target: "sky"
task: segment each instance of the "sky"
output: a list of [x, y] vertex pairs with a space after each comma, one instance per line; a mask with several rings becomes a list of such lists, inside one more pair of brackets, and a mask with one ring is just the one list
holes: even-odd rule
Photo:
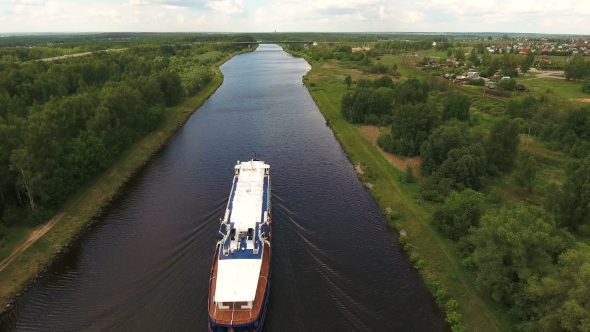
[[151, 32], [277, 32], [311, 31], [324, 32], [510, 32], [564, 34], [590, 34], [590, 0], [342, 0], [119, 0], [0, 0], [0, 33], [21, 32], [108, 32], [112, 31]]

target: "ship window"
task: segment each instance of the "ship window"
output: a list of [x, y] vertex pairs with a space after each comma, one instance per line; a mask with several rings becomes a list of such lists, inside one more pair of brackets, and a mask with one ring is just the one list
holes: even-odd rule
[[254, 231], [254, 229], [253, 228], [249, 228], [247, 233], [248, 239], [248, 240], [252, 240], [253, 235]]

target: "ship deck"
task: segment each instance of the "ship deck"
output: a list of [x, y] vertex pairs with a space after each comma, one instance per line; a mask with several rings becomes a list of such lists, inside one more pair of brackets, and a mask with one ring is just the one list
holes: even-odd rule
[[215, 258], [210, 280], [209, 297], [208, 301], [209, 305], [209, 315], [212, 321], [213, 321], [217, 324], [238, 326], [239, 325], [248, 324], [254, 321], [259, 315], [263, 309], [265, 297], [265, 293], [267, 289], [269, 272], [270, 272], [270, 261], [271, 251], [269, 245], [265, 243], [262, 258], [262, 262], [255, 298], [252, 305], [252, 308], [247, 310], [241, 309], [219, 309], [217, 305], [213, 302], [214, 292], [216, 288], [216, 284], [218, 264], [218, 259], [219, 251], [217, 251]]

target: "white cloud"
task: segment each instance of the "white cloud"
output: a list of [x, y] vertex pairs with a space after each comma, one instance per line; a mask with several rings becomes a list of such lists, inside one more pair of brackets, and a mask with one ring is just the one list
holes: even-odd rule
[[244, 5], [243, 0], [223, 0], [221, 1], [211, 1], [207, 3], [207, 7], [218, 13], [222, 15], [234, 15], [243, 13], [245, 8]]
[[206, 17], [203, 14], [194, 21], [194, 25], [198, 26], [202, 26], [206, 24], [207, 22]]
[[0, 31], [194, 31], [196, 26], [201, 31], [315, 31], [473, 31], [564, 33], [590, 34], [590, 26], [587, 22], [590, 15], [590, 1], [568, 0], [488, 0], [482, 1], [464, 0], [245, 0], [125, 0], [118, 2], [100, 0], [0, 0]]

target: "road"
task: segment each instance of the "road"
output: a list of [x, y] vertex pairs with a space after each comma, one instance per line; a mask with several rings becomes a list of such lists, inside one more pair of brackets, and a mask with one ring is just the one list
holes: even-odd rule
[[[82, 53], [71, 54], [69, 55], [65, 55], [47, 58], [37, 60], [39, 61], [53, 61], [67, 58], [72, 57], [76, 57], [88, 55], [94, 53], [92, 52], [84, 52]], [[127, 49], [129, 48], [123, 48], [119, 49], [111, 49], [98, 51], [98, 52], [107, 51], [105, 52], [114, 51], [122, 51]]]

